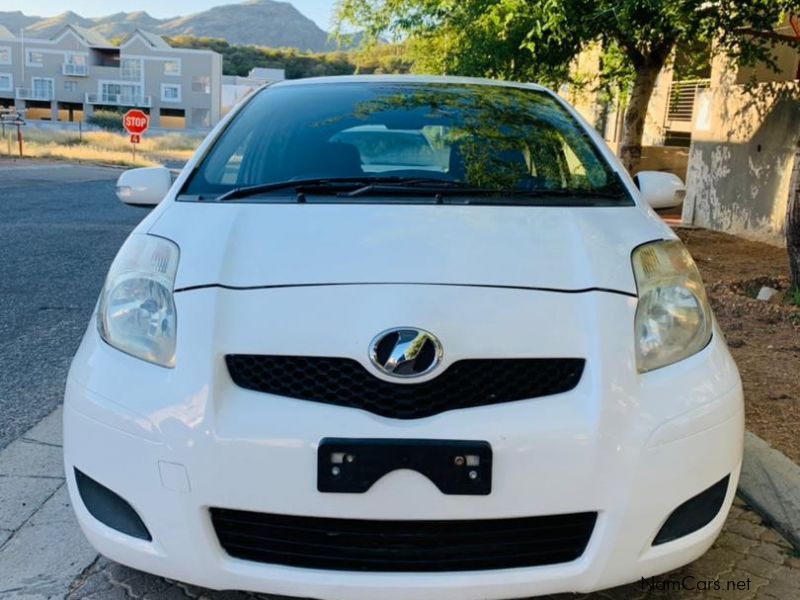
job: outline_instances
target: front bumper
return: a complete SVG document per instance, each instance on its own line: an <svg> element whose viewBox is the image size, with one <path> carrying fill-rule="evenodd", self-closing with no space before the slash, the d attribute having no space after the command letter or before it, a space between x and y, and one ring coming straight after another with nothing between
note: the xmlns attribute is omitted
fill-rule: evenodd
<svg viewBox="0 0 800 600"><path fill-rule="evenodd" d="M189 331L173 372L130 358L105 345L90 326L75 360L67 386L64 415L65 461L70 493L80 524L92 544L109 558L142 570L213 589L233 589L334 600L510 598L561 592L588 592L658 574L690 562L705 552L719 533L735 493L741 461L743 424L742 395L738 375L719 334L704 351L678 364L629 381L620 375L595 369L603 358L586 347L587 371L579 387L565 394L512 403L454 411L411 421L391 420L358 410L273 397L232 387L219 355L208 356L196 350L194 375L178 371L196 349L215 347L224 355L226 342L218 331ZM554 565L486 571L438 573L362 573L277 566L231 558L222 548L211 525L210 507L290 515L377 520L433 520L488 519L597 511L598 519L587 549L578 560ZM411 471L396 471L382 478L365 494L322 494L316 490L317 444L324 437L465 439L489 441L494 453L493 491L490 496L445 496L426 479ZM76 491L74 467L129 501L153 536L152 542L135 539L105 526L89 514ZM656 534L673 509L727 475L732 477L722 509L707 526L676 540L653 547ZM592 305L608 321L594 320L600 335L610 334L604 352L627 352L614 324L631 317L633 301L597 292ZM224 309L226 291L202 300L202 294L181 298L181 315ZM547 314L576 308L560 297ZM487 324L502 335L503 322ZM561 344L568 344L573 335L562 335ZM309 328L320 325L310 316ZM367 322L367 331L381 330ZM405 322L418 323L412 314Z"/></svg>

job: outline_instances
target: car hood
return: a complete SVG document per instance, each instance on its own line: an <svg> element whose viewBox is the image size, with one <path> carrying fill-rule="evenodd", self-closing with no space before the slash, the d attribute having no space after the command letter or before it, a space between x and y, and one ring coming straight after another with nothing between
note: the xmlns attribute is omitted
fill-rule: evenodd
<svg viewBox="0 0 800 600"><path fill-rule="evenodd" d="M674 236L654 214L637 207L537 207L371 204L205 204L194 202L175 202L164 210L149 231L179 244L181 255L175 290L203 286L245 287L369 283L416 283L526 287L573 291L599 288L636 294L630 259L632 249L647 241Z"/></svg>

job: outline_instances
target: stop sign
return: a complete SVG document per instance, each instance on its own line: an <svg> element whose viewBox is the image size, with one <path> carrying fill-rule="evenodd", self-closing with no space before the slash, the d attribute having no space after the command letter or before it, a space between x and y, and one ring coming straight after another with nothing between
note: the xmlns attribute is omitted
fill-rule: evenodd
<svg viewBox="0 0 800 600"><path fill-rule="evenodd" d="M141 110L133 109L126 112L123 117L123 126L128 133L132 135L140 135L146 132L149 127L149 116Z"/></svg>

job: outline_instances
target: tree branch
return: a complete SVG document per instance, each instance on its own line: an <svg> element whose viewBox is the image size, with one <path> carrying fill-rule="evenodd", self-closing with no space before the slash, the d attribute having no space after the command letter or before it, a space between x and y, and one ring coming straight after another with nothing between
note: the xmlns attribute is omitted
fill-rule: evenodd
<svg viewBox="0 0 800 600"><path fill-rule="evenodd" d="M800 38L792 35L788 35L773 31L767 31L750 28L739 28L735 30L738 34L749 35L766 39L787 43L794 45L800 45Z"/></svg>

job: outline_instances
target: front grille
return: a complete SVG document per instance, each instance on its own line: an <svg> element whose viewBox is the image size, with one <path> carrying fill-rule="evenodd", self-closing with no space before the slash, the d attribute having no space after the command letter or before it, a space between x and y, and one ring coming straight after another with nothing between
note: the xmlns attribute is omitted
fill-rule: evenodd
<svg viewBox="0 0 800 600"><path fill-rule="evenodd" d="M216 508L211 508L212 523L222 547L233 557L265 563L329 570L399 572L429 572L470 571L546 565L573 561L582 555L591 536L597 516L595 512L492 520L434 521L391 521L318 518L269 514Z"/></svg>
<svg viewBox="0 0 800 600"><path fill-rule="evenodd" d="M356 360L346 358L266 355L226 355L226 362L233 381L243 388L297 399L357 408L391 418L410 419L425 417L450 410L502 403L566 392L576 387L582 375L585 361L577 358L537 359L473 359L457 361L435 378L421 383L391 383L373 376Z"/></svg>

